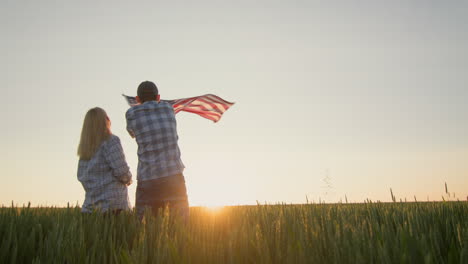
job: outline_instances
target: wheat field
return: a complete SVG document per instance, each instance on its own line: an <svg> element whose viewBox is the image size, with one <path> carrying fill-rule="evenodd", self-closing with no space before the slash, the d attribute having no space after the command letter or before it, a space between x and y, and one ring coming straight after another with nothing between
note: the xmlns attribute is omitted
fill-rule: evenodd
<svg viewBox="0 0 468 264"><path fill-rule="evenodd" d="M46 207L41 208L19 207L0 207L0 263L468 263L468 202L411 202L377 203L369 202L361 204L327 204L234 206L213 210L201 207L191 207L189 222L183 221L166 209L156 217L147 214L142 222L131 212L118 215L82 214L79 207L62 208Z"/></svg>

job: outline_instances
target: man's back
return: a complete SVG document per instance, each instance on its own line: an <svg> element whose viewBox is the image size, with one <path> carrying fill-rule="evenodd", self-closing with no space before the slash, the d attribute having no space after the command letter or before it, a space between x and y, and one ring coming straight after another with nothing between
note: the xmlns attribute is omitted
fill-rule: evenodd
<svg viewBox="0 0 468 264"><path fill-rule="evenodd" d="M143 181L165 177L175 175L183 172L184 166L180 158L180 151L178 145L177 125L173 108L168 102L148 101L142 104L132 107L126 112L127 128L128 132L135 137L138 145L138 156L139 158L137 176L137 181Z"/></svg>

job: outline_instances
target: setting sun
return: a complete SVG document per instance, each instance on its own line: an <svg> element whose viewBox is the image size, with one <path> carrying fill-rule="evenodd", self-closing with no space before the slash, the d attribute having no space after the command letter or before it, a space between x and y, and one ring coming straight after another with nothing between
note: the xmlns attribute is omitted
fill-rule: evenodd
<svg viewBox="0 0 468 264"><path fill-rule="evenodd" d="M217 206L213 205L211 206L204 206L204 208L205 208L209 211L213 213L218 213L222 211L225 207L226 206Z"/></svg>

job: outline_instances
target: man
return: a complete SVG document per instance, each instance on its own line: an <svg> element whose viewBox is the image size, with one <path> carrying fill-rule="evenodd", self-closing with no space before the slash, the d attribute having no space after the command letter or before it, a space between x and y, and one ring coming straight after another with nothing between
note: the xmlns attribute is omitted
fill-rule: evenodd
<svg viewBox="0 0 468 264"><path fill-rule="evenodd" d="M149 81L144 81L138 86L136 99L140 104L130 108L126 113L127 129L130 135L137 140L138 148L138 161L137 178L136 207L138 215L142 218L145 208L150 208L155 215L159 209L168 206L171 208L176 208L183 217L188 218L188 198L187 198L185 181L183 173L184 166L181 160L178 140L177 127L174 110L171 104L164 102L160 102L160 97L158 89L154 83Z"/></svg>

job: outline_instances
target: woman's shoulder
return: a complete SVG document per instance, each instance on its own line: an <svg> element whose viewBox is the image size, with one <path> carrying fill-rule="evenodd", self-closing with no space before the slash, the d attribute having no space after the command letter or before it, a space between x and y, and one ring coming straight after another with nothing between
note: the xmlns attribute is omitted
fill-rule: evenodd
<svg viewBox="0 0 468 264"><path fill-rule="evenodd" d="M107 148L108 148L117 144L120 144L120 138L117 136L113 134L111 134L108 139L103 142L102 147Z"/></svg>
<svg viewBox="0 0 468 264"><path fill-rule="evenodd" d="M106 142L111 143L120 143L120 138L117 136L113 134L111 134L107 140L106 141Z"/></svg>

